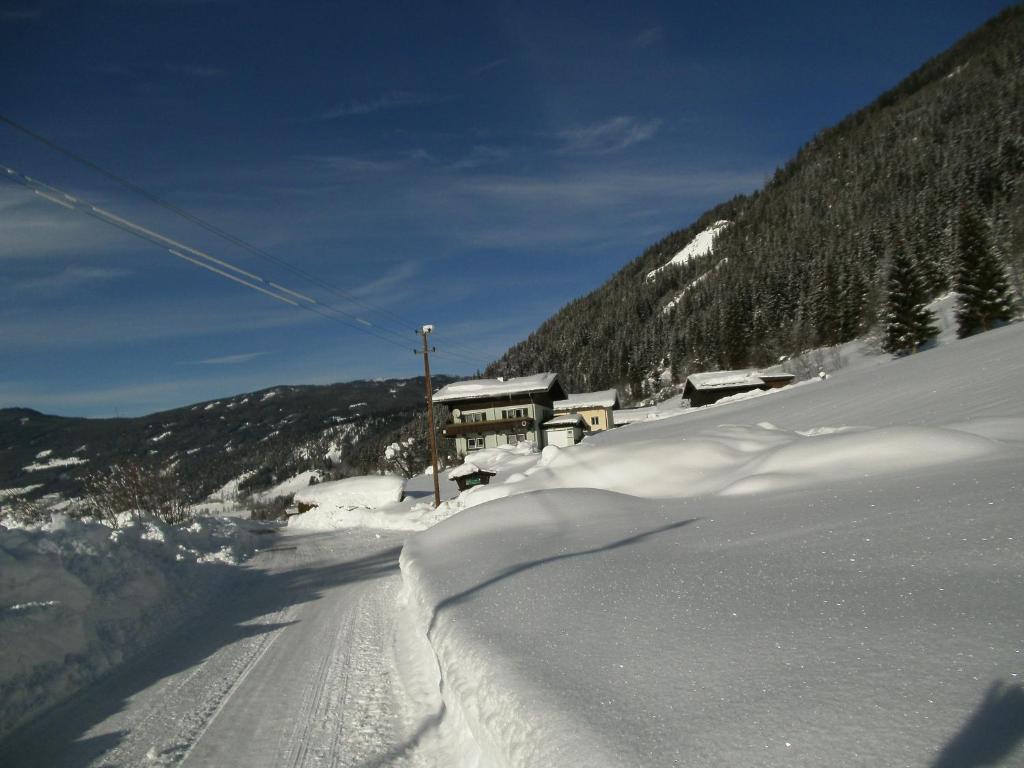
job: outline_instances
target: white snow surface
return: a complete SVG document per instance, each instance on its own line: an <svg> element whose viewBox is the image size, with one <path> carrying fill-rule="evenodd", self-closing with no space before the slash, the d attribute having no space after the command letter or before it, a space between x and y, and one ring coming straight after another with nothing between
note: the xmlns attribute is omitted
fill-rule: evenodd
<svg viewBox="0 0 1024 768"><path fill-rule="evenodd" d="M553 407L556 412L576 409L595 408L613 408L618 398L618 392L614 389L582 393L571 393L563 400L554 401Z"/></svg>
<svg viewBox="0 0 1024 768"><path fill-rule="evenodd" d="M676 265L681 266L693 259L712 253L715 238L731 223L726 220L718 220L710 227L697 234L691 242L677 253L664 265L649 272L646 276L645 280L651 280L659 273L668 267Z"/></svg>
<svg viewBox="0 0 1024 768"><path fill-rule="evenodd" d="M447 475L448 480L453 480L480 472L481 470L476 464L468 460L467 459L464 463L449 471Z"/></svg>
<svg viewBox="0 0 1024 768"><path fill-rule="evenodd" d="M266 501L279 497L283 497L294 494L310 487L310 480L314 478L318 481L321 476L318 470L307 470L282 481L269 489L253 495L259 500Z"/></svg>
<svg viewBox="0 0 1024 768"><path fill-rule="evenodd" d="M42 487L42 484L31 484L26 486L0 489L0 499L7 498L14 498L26 495L39 488Z"/></svg>
<svg viewBox="0 0 1024 768"><path fill-rule="evenodd" d="M401 559L407 608L433 651L449 727L463 734L460 766L665 766L982 765L1024 765L1021 735L1024 616L1019 606L1024 582L1024 478L1024 402L1017 385L1024 373L1024 323L901 359L836 372L831 378L758 397L634 424L590 437L579 446L519 458L518 479L473 489L454 501L463 511L407 541Z"/></svg>
<svg viewBox="0 0 1024 768"><path fill-rule="evenodd" d="M367 475L347 478L335 481L324 482L309 486L296 493L294 501L324 507L357 507L376 508L400 501L403 493L405 482L404 478L396 475Z"/></svg>
<svg viewBox="0 0 1024 768"><path fill-rule="evenodd" d="M434 402L449 402L467 399L478 399L548 391L556 381L558 375L548 372L526 376L501 379L481 379L460 381L449 384L434 393L433 398Z"/></svg>
<svg viewBox="0 0 1024 768"><path fill-rule="evenodd" d="M697 389L715 389L746 385L758 386L764 383L758 371L751 370L711 371L689 375L687 380Z"/></svg>
<svg viewBox="0 0 1024 768"><path fill-rule="evenodd" d="M50 457L41 462L35 462L22 468L26 471L31 472L48 470L61 467L78 465L86 463L89 460L78 457L59 458L57 457Z"/></svg>
<svg viewBox="0 0 1024 768"><path fill-rule="evenodd" d="M47 524L19 527L9 519L0 524L0 694L0 735L99 677L160 634L168 626L195 611L191 602L208 594L224 575L225 567L239 563L253 551L255 538L239 522L201 517L186 527L171 527L154 520L133 523L116 530L99 523L78 521L55 513Z"/></svg>

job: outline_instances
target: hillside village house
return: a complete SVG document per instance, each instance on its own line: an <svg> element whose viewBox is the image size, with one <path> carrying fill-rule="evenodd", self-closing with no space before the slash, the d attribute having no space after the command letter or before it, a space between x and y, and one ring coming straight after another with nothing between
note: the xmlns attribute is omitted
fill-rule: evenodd
<svg viewBox="0 0 1024 768"><path fill-rule="evenodd" d="M690 375L685 382L682 399L689 401L691 407L697 407L713 403L725 397L749 391L775 389L783 387L793 382L795 375L787 373L769 373L752 370L731 370L706 372Z"/></svg>
<svg viewBox="0 0 1024 768"><path fill-rule="evenodd" d="M442 435L453 440L458 457L464 457L472 451L529 441L539 448L545 446L543 424L554 416L554 401L566 399L566 395L555 374L548 372L521 377L459 381L447 385L433 395L434 403L445 403L450 409L451 421L443 425Z"/></svg>
<svg viewBox="0 0 1024 768"><path fill-rule="evenodd" d="M568 394L565 399L554 402L554 410L557 415L577 414L582 417L586 430L592 432L605 430L614 426L614 411L620 407L618 392L614 389L593 392Z"/></svg>

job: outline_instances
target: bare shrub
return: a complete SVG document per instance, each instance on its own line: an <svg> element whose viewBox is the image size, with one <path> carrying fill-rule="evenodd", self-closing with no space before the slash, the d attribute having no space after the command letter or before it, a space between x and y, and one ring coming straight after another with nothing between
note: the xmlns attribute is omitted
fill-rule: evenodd
<svg viewBox="0 0 1024 768"><path fill-rule="evenodd" d="M137 520L146 516L155 516L170 525L180 525L189 521L193 516L193 510L173 470L161 471L158 467L146 465L133 460L112 465L107 471L95 473L86 478L84 490L84 506L89 513L115 527L127 515L130 519Z"/></svg>
<svg viewBox="0 0 1024 768"><path fill-rule="evenodd" d="M270 521L284 519L286 516L286 511L291 504L294 494L285 496L279 496L264 500L250 499L248 505L251 512L251 519L256 520Z"/></svg>
<svg viewBox="0 0 1024 768"><path fill-rule="evenodd" d="M0 517L10 517L20 524L36 524L46 522L50 517L50 506L40 500L21 497L5 498L0 505Z"/></svg>

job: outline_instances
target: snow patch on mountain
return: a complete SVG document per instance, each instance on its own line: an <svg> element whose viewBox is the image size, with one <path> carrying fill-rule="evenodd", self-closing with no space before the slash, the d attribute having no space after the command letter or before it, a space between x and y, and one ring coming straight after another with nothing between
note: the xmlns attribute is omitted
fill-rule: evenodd
<svg viewBox="0 0 1024 768"><path fill-rule="evenodd" d="M696 258L712 253L715 239L731 222L724 220L719 220L706 229L696 235L690 243L671 258L666 264L647 273L645 279L649 281L654 279L660 272L672 266L681 266Z"/></svg>

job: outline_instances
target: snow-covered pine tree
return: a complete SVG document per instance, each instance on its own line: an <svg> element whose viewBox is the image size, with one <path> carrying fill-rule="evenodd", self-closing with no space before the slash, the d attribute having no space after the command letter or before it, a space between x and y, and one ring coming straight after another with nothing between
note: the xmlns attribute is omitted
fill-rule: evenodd
<svg viewBox="0 0 1024 768"><path fill-rule="evenodd" d="M893 248L888 281L888 289L882 346L885 351L899 355L916 352L920 345L935 337L938 333L932 312L926 308L927 297L923 282L902 241L897 240Z"/></svg>
<svg viewBox="0 0 1024 768"><path fill-rule="evenodd" d="M985 331L1010 320L1014 314L1013 296L1002 264L991 246L986 223L973 204L961 204L959 222L958 269L955 288L959 295L957 311L958 335L961 338Z"/></svg>

